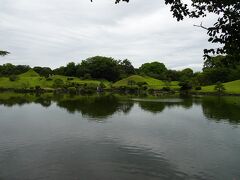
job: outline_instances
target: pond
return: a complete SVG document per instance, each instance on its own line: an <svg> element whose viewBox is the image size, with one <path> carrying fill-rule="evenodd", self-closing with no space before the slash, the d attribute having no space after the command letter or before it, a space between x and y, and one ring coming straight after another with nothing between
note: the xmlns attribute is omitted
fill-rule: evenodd
<svg viewBox="0 0 240 180"><path fill-rule="evenodd" d="M47 179L68 180L75 179L98 180L130 180L135 179L139 180L158 179L197 179L240 180L240 97L195 97L187 98L171 97L167 98L141 97L130 97L115 95L74 96L66 95L53 95L49 94L39 95L27 95L8 93L1 93L0 101L0 179L6 180L25 179Z"/></svg>

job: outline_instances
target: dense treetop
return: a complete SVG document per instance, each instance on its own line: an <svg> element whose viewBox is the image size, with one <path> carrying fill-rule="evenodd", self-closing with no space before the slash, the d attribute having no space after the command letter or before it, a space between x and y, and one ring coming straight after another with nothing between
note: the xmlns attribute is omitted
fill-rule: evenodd
<svg viewBox="0 0 240 180"><path fill-rule="evenodd" d="M165 74L167 70L167 69L164 64L156 61L154 62L148 63L144 63L139 69L140 72L146 75L159 79L163 79L165 78Z"/></svg>

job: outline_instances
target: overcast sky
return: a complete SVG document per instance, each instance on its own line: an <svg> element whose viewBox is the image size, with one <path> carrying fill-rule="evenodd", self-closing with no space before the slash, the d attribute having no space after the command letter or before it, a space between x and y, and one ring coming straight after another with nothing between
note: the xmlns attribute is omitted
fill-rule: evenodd
<svg viewBox="0 0 240 180"><path fill-rule="evenodd" d="M163 0L133 0L129 3L114 4L114 0L96 0L92 3L88 0L0 0L0 49L11 51L11 55L4 57L0 57L0 64L8 62L15 64L27 64L31 66L47 66L54 68L64 65L68 62L73 61L77 63L86 58L97 55L110 56L116 59L129 59L136 68L145 62L158 61L163 62L168 68L179 69L190 67L196 70L201 70L203 61L203 49L213 46L206 41L208 37L205 30L192 26L202 22L207 25L213 23L213 18L203 19L187 20L179 22L172 18L170 7L165 5Z"/></svg>

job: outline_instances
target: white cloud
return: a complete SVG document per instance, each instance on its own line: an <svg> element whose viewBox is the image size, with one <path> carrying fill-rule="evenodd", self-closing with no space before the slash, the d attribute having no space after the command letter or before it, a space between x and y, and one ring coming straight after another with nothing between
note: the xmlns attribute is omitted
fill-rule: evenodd
<svg viewBox="0 0 240 180"><path fill-rule="evenodd" d="M111 56L118 59L129 58L136 67L146 62L153 60L158 60L165 63L168 68L190 67L199 70L201 69L203 49L213 45L207 43L207 37L206 32L193 26L193 24L197 24L203 20L186 20L182 22L177 22L172 16L168 6L164 5L163 1L156 0L146 3L146 0L133 0L129 3L122 3L115 5L113 0L96 0L92 3L87 0L83 1L79 0L36 0L32 1L26 0L1 0L0 15L0 35L1 48L10 51L12 54L1 59L1 63L10 62L16 64L28 64L32 66L40 65L54 68L73 60L77 63L88 57L98 55ZM212 23L212 16L208 21L204 20L205 23Z"/></svg>

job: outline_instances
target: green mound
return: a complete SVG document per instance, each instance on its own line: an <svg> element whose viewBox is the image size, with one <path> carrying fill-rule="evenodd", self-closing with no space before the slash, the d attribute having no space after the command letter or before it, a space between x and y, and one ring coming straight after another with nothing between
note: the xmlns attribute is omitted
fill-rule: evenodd
<svg viewBox="0 0 240 180"><path fill-rule="evenodd" d="M149 87L155 89L159 89L165 86L169 86L174 89L178 89L179 88L178 83L177 81L173 81L167 85L167 83L161 80L156 79L151 77L145 76L133 75L129 77L116 82L116 83L113 84L114 87L127 86L129 83L129 81L135 81L136 83L141 82L146 82Z"/></svg>
<svg viewBox="0 0 240 180"><path fill-rule="evenodd" d="M122 86L126 86L128 85L130 81L134 81L136 83L141 82L145 82L147 83L145 78L141 76L137 75L133 75L127 78L123 78L125 79L120 80L113 84L113 86L118 87Z"/></svg>
<svg viewBox="0 0 240 180"><path fill-rule="evenodd" d="M30 70L24 73L19 75L21 77L40 77L40 75L32 69L30 69Z"/></svg>

